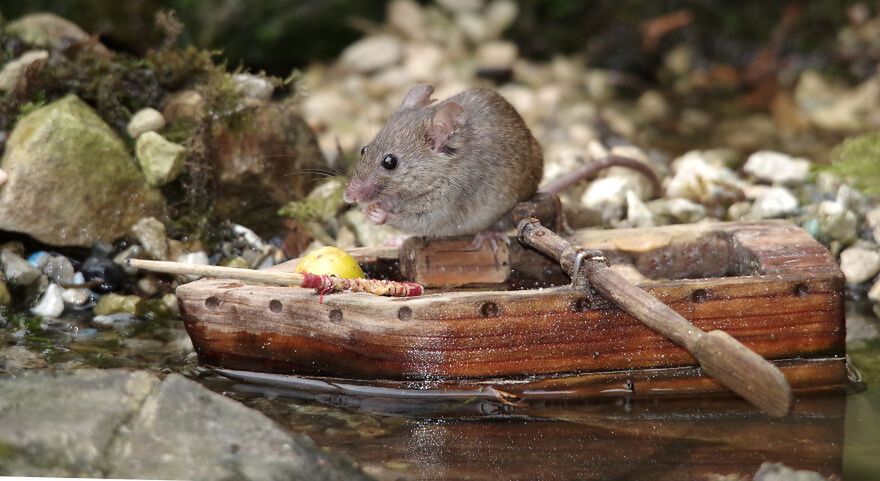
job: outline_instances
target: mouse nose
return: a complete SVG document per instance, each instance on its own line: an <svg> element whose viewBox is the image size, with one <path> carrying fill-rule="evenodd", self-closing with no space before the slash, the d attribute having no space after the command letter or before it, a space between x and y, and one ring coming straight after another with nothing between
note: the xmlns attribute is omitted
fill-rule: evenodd
<svg viewBox="0 0 880 481"><path fill-rule="evenodd" d="M357 203L369 200L375 195L375 187L367 183L358 181L350 181L343 194L343 200L348 203Z"/></svg>

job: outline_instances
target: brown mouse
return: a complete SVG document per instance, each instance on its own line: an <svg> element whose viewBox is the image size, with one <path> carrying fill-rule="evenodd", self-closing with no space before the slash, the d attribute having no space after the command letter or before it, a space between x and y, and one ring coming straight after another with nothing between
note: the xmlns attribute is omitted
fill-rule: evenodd
<svg viewBox="0 0 880 481"><path fill-rule="evenodd" d="M489 230L519 202L529 199L538 189L543 170L543 157L541 147L512 105L496 92L486 89L467 90L438 103L431 99L434 87L422 83L411 88L396 111L372 141L364 149L344 193L345 202L362 204L367 219L377 224L387 224L413 235L436 237L479 234L494 237ZM610 156L599 163L589 164L575 176L566 175L563 182L552 182L543 191L556 193L575 182L611 165L621 165L637 169L657 180L650 168L634 160Z"/></svg>

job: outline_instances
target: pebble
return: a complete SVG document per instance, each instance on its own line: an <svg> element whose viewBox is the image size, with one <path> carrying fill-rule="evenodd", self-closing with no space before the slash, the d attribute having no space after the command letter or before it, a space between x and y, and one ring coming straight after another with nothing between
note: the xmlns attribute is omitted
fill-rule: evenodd
<svg viewBox="0 0 880 481"><path fill-rule="evenodd" d="M25 286L30 286L39 280L42 275L41 271L29 263L24 259L8 249L3 249L0 253L0 264L2 264L3 272L8 282L14 285Z"/></svg>
<svg viewBox="0 0 880 481"><path fill-rule="evenodd" d="M126 328L135 323L137 319L133 314L125 312L116 313L105 315L95 315L92 319L93 324L104 327L113 327Z"/></svg>
<svg viewBox="0 0 880 481"><path fill-rule="evenodd" d="M187 155L186 148L182 145L172 142L155 132L145 132L136 139L135 154L148 183L153 186L162 186L174 180L182 173Z"/></svg>
<svg viewBox="0 0 880 481"><path fill-rule="evenodd" d="M261 238L252 230L244 226L236 224L233 224L232 229L234 234L244 241L253 248L262 250L264 248L264 244Z"/></svg>
<svg viewBox="0 0 880 481"><path fill-rule="evenodd" d="M632 227L651 227L656 225L653 214L635 193L631 191L626 191L626 216L627 224Z"/></svg>
<svg viewBox="0 0 880 481"><path fill-rule="evenodd" d="M162 113L155 109L151 108L144 108L135 113L131 118L127 126L127 132L132 138L136 139L146 132L157 132L162 130L166 126L166 121Z"/></svg>
<svg viewBox="0 0 880 481"><path fill-rule="evenodd" d="M49 56L49 52L45 50L33 50L24 53L17 58L6 62L0 71L0 92L7 92L13 90L18 84L22 76L33 63L45 61Z"/></svg>
<svg viewBox="0 0 880 481"><path fill-rule="evenodd" d="M154 259L159 260L167 260L169 256L169 249L166 229L163 223L154 217L146 217L141 219L130 228L132 232L146 253Z"/></svg>
<svg viewBox="0 0 880 481"><path fill-rule="evenodd" d="M742 196L742 189L745 184L732 170L722 165L722 159L710 152L698 151L691 151L673 161L672 166L674 174L666 186L666 196L685 198L703 204L714 204L740 200Z"/></svg>
<svg viewBox="0 0 880 481"><path fill-rule="evenodd" d="M354 71L361 73L371 73L398 63L402 59L404 50L403 46L399 40L393 36L381 34L364 38L347 47L340 56L340 64Z"/></svg>
<svg viewBox="0 0 880 481"><path fill-rule="evenodd" d="M58 285L54 283L50 283L37 304L30 310L32 314L47 318L56 318L60 316L64 310L63 289Z"/></svg>
<svg viewBox="0 0 880 481"><path fill-rule="evenodd" d="M135 315L143 311L144 302L141 297L134 295L122 295L114 293L108 293L99 300L93 311L95 315L108 315L118 313L127 313Z"/></svg>
<svg viewBox="0 0 880 481"><path fill-rule="evenodd" d="M790 155L779 152L765 150L753 153L747 160L743 168L745 172L760 180L778 184L790 185L795 184L800 184L806 181L809 175L811 164L809 160L801 158L795 158Z"/></svg>
<svg viewBox="0 0 880 481"><path fill-rule="evenodd" d="M270 100L275 89L273 83L266 78L262 76L246 73L239 73L232 75L232 79L236 86L238 92L242 95L248 98L264 101Z"/></svg>
<svg viewBox="0 0 880 481"><path fill-rule="evenodd" d="M488 38L500 38L503 33L513 24L519 12L519 8L516 2L512 0L494 0L488 6L485 11L486 27Z"/></svg>
<svg viewBox="0 0 880 481"><path fill-rule="evenodd" d="M756 198L748 215L750 219L764 219L781 217L795 212L799 206L799 202L789 190L783 187L774 187L768 189Z"/></svg>
<svg viewBox="0 0 880 481"><path fill-rule="evenodd" d="M737 221L745 219L748 215L752 207L751 202L745 201L739 201L741 202L736 202L731 205L730 206L727 211L727 219L731 221Z"/></svg>
<svg viewBox="0 0 880 481"><path fill-rule="evenodd" d="M647 206L657 216L669 217L678 223L694 223L706 217L706 208L702 205L687 199L681 198L667 198L665 199L659 199L649 202Z"/></svg>
<svg viewBox="0 0 880 481"><path fill-rule="evenodd" d="M93 287L96 291L104 293L120 289L126 283L127 277L125 271L119 266L112 261L106 258L93 256L86 259L83 263L80 268L85 281L92 281L100 278L101 282L98 286Z"/></svg>
<svg viewBox="0 0 880 481"><path fill-rule="evenodd" d="M7 182L8 178L8 174L5 170L1 169L0 170L0 186L1 186Z"/></svg>
<svg viewBox="0 0 880 481"><path fill-rule="evenodd" d="M210 263L207 254L203 251L197 251L195 252L190 252L182 254L176 258L176 262L179 262L192 265L207 265ZM202 276L195 275L187 275L186 277L192 280L196 280Z"/></svg>
<svg viewBox="0 0 880 481"><path fill-rule="evenodd" d="M27 260L30 264L39 269L42 270L48 260L49 254L45 251L36 251L27 257Z"/></svg>
<svg viewBox="0 0 880 481"><path fill-rule="evenodd" d="M477 64L479 69L498 70L511 69L518 56L518 49L514 43L506 41L493 41L482 44L477 50Z"/></svg>
<svg viewBox="0 0 880 481"><path fill-rule="evenodd" d="M69 288L63 290L62 297L65 303L69 305L78 306L85 304L91 297L91 292L85 288ZM73 277L71 281L72 284L81 284L85 283L84 273L78 271Z"/></svg>
<svg viewBox="0 0 880 481"><path fill-rule="evenodd" d="M581 197L580 202L583 206L601 211L604 222L610 222L621 218L626 198L627 192L634 190L630 180L622 177L605 177L592 182Z"/></svg>
<svg viewBox="0 0 880 481"><path fill-rule="evenodd" d="M860 245L854 245L843 250L840 255L840 267L843 272L847 282L851 284L859 284L867 281L873 278L880 270L880 253L875 248L871 248Z"/></svg>
<svg viewBox="0 0 880 481"><path fill-rule="evenodd" d="M3 356L6 358L3 364L3 368L7 373L30 369L45 369L50 366L43 357L39 354L29 350L22 346L11 346L3 351Z"/></svg>
<svg viewBox="0 0 880 481"><path fill-rule="evenodd" d="M66 257L59 255L48 255L42 269L43 273L52 281L59 284L70 284L73 282L75 271L71 261Z"/></svg>
<svg viewBox="0 0 880 481"><path fill-rule="evenodd" d="M137 288L144 294L148 296L152 296L158 293L160 288L160 284L158 279L155 275L149 274L137 280L136 284Z"/></svg>
<svg viewBox="0 0 880 481"><path fill-rule="evenodd" d="M166 306L173 315L178 316L180 315L180 309L177 297L172 293L167 293L162 296L161 299L162 304Z"/></svg>
<svg viewBox="0 0 880 481"><path fill-rule="evenodd" d="M824 201L819 203L818 208L818 226L821 237L847 244L856 239L858 224L858 220L854 213L845 209L843 205L836 201Z"/></svg>
<svg viewBox="0 0 880 481"><path fill-rule="evenodd" d="M387 5L387 21L389 25L410 39L417 40L423 39L426 35L426 31L424 14L419 4L412 0L394 0Z"/></svg>

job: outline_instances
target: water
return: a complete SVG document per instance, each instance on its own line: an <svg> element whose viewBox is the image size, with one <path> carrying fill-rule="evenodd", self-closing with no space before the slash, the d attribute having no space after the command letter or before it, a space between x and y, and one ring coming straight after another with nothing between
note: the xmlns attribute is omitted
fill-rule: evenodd
<svg viewBox="0 0 880 481"><path fill-rule="evenodd" d="M233 381L199 369L179 319L138 321L115 328L93 329L85 318L52 324L34 333L2 329L0 335L3 345L24 347L45 364L30 367L59 369L128 367L161 372L178 371L200 380L203 384L263 412L292 431L308 434L319 445L353 458L379 480L452 479L470 480L707 479L714 474L751 475L763 461L780 461L792 467L811 470L852 481L875 480L880 476L880 429L880 339L851 341L848 354L863 376L866 389L851 393L820 396L799 400L792 416L774 420L756 412L744 402L727 399L652 400L510 406L493 401L463 397L448 400L410 401L386 397L358 397L266 387ZM864 333L880 327L880 320L852 309L852 324Z"/></svg>

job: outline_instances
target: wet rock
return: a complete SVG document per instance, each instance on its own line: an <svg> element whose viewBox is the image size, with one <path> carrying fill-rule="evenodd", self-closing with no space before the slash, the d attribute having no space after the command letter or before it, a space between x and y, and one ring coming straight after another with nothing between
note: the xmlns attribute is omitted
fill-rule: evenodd
<svg viewBox="0 0 880 481"><path fill-rule="evenodd" d="M341 53L340 64L344 67L359 73L371 73L398 63L403 58L404 48L400 41L391 35L376 35L367 37L349 46Z"/></svg>
<svg viewBox="0 0 880 481"><path fill-rule="evenodd" d="M81 270L85 281L91 281L100 280L100 284L93 288L99 292L108 292L117 290L125 284L127 279L126 273L119 266L109 259L102 257L97 257L93 256L86 259L81 266Z"/></svg>
<svg viewBox="0 0 880 481"><path fill-rule="evenodd" d="M134 295L123 295L112 293L108 293L101 297L93 311L95 315L109 315L119 313L128 313L134 315L142 314L144 310L144 301L141 297Z"/></svg>
<svg viewBox="0 0 880 481"><path fill-rule="evenodd" d="M137 138L135 153L139 163L148 183L153 186L162 186L174 180L182 173L187 155L186 148L179 144L169 141L156 132L145 132Z"/></svg>
<svg viewBox="0 0 880 481"><path fill-rule="evenodd" d="M846 342L849 347L854 343L876 339L880 336L880 322L878 322L876 315L871 315L874 313L864 313L859 310L847 305L845 316L846 328ZM876 312L877 306L875 303L873 311Z"/></svg>
<svg viewBox="0 0 880 481"><path fill-rule="evenodd" d="M753 481L827 481L829 480L817 472L802 470L794 470L780 463L775 463L765 462L760 467L753 477Z"/></svg>
<svg viewBox="0 0 880 481"><path fill-rule="evenodd" d="M231 77L239 94L245 97L262 101L266 101L270 100L273 94L275 87L272 82L263 76L256 75L245 73L237 73Z"/></svg>
<svg viewBox="0 0 880 481"><path fill-rule="evenodd" d="M136 139L143 134L147 132L156 132L160 131L165 127L166 123L164 116L158 110L151 108L144 108L135 113L131 118L127 127L127 132L131 137Z"/></svg>
<svg viewBox="0 0 880 481"><path fill-rule="evenodd" d="M45 369L49 367L48 363L41 355L21 346L12 346L2 352L5 359L3 366L3 370L7 373L18 373L19 371L35 369Z"/></svg>
<svg viewBox="0 0 880 481"><path fill-rule="evenodd" d="M808 159L796 158L784 153L772 151L758 151L751 155L744 166L745 172L761 180L778 184L799 184L804 182L808 177L811 165Z"/></svg>
<svg viewBox="0 0 880 481"><path fill-rule="evenodd" d="M301 175L304 171L325 169L325 161L312 132L298 114L293 103L274 104L239 114L238 124L246 127L217 126L212 134L215 155L211 155L212 167L216 183L215 212L222 218L228 219L235 223L247 225L260 235L273 234L280 230L280 219L276 212L285 202L303 197L315 182L315 176Z"/></svg>
<svg viewBox="0 0 880 481"><path fill-rule="evenodd" d="M880 270L880 252L877 251L876 246L869 246L857 244L843 250L840 255L840 267L848 283L857 284L871 280Z"/></svg>
<svg viewBox="0 0 880 481"><path fill-rule="evenodd" d="M77 25L69 21L50 13L34 13L22 17L6 25L7 32L18 37L28 44L35 46L60 50L64 49L78 43L89 44L88 48L103 53L110 53L102 44L96 42L90 43L90 36Z"/></svg>
<svg viewBox="0 0 880 481"><path fill-rule="evenodd" d="M92 319L92 323L98 326L107 327L111 327L124 330L139 321L134 314L123 312L117 312L119 313L95 315Z"/></svg>
<svg viewBox="0 0 880 481"><path fill-rule="evenodd" d="M30 312L35 315L48 318L56 318L60 316L64 310L63 289L58 284L50 283L37 304L31 308Z"/></svg>
<svg viewBox="0 0 880 481"><path fill-rule="evenodd" d="M10 137L1 163L10 180L0 190L0 229L22 232L48 244L90 247L96 239L111 241L123 235L131 224L144 215L158 215L164 210L162 197L159 191L149 188L140 172L130 159L126 146L110 127L88 106L71 94L28 114L18 122Z"/></svg>
<svg viewBox="0 0 880 481"><path fill-rule="evenodd" d="M18 84L20 79L28 69L32 65L38 62L43 62L48 58L49 54L47 50L32 50L24 53L19 57L8 62L4 65L0 71L0 92L7 92L13 90Z"/></svg>
<svg viewBox="0 0 880 481"><path fill-rule="evenodd" d="M783 187L774 187L768 189L756 198L748 215L750 219L764 219L781 217L795 212L799 205L797 198L787 189Z"/></svg>
<svg viewBox="0 0 880 481"><path fill-rule="evenodd" d="M46 255L44 264L42 262L42 272L47 275L50 280L59 284L69 284L73 282L75 271L73 265L69 259L60 255Z"/></svg>
<svg viewBox="0 0 880 481"><path fill-rule="evenodd" d="M67 288L62 292L62 297L66 305L79 306L85 304L91 297L91 292L86 288ZM71 283L74 284L83 284L85 280L84 276L81 272L77 272L73 277Z"/></svg>
<svg viewBox="0 0 880 481"><path fill-rule="evenodd" d="M163 223L154 217L144 217L132 226L131 230L146 253L154 259L159 260L167 260L169 256L169 248L167 235L165 227Z"/></svg>
<svg viewBox="0 0 880 481"><path fill-rule="evenodd" d="M4 249L0 253L0 264L2 264L3 272L7 281L14 285L23 286L30 286L40 279L42 275L41 271L16 254L12 250Z"/></svg>
<svg viewBox="0 0 880 481"><path fill-rule="evenodd" d="M36 267L42 271L48 260L49 256L48 252L44 251L36 251L27 256L27 262Z"/></svg>

